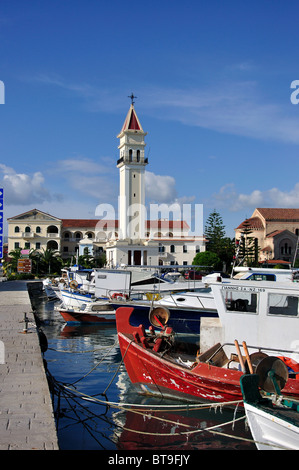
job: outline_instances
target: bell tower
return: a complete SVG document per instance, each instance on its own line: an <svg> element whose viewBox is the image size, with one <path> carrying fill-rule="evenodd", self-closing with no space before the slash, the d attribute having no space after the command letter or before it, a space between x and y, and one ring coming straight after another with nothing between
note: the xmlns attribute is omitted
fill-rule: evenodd
<svg viewBox="0 0 299 470"><path fill-rule="evenodd" d="M119 239L140 240L144 239L145 225L145 166L149 163L144 155L146 146L144 138L147 134L142 128L134 107L134 98L136 98L133 94L128 98L131 98L131 104L121 131L117 137L119 140L119 149L120 157L116 164L119 169L120 179L119 208Z"/></svg>

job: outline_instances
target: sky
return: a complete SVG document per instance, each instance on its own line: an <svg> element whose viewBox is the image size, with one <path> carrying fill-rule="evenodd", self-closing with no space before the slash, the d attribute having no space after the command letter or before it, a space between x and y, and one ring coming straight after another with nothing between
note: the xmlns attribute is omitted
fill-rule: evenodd
<svg viewBox="0 0 299 470"><path fill-rule="evenodd" d="M4 217L8 218L35 208L61 218L95 218L98 205L109 204L116 208L119 189L119 174L116 165L119 153L117 136L121 129L131 102L128 95L135 94L135 109L144 130L147 134L145 155L149 161L146 171L146 202L158 204L203 205L204 225L209 214L216 210L222 218L228 236L233 237L235 228L258 207L299 207L299 80L299 29L298 25L299 3L294 0L221 0L154 0L150 2L110 0L0 0L0 79L2 83L2 102L0 90L0 187L4 187Z"/></svg>

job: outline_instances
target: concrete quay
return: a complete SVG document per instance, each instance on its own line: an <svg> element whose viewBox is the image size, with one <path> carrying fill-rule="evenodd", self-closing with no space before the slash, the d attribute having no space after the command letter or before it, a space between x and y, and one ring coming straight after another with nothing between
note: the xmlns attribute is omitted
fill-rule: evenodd
<svg viewBox="0 0 299 470"><path fill-rule="evenodd" d="M52 403L45 372L38 334L27 288L27 281L8 281L0 283L0 450L59 450ZM24 318L25 312L29 320L27 332L24 332L25 325Z"/></svg>

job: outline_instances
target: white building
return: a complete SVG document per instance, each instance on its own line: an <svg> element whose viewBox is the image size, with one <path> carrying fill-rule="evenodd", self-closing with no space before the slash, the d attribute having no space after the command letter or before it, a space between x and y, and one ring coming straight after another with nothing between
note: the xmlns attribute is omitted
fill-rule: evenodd
<svg viewBox="0 0 299 470"><path fill-rule="evenodd" d="M190 235L190 227L187 222L181 219L175 220L170 206L169 217L151 220L146 217L145 198L145 168L148 163L145 153L146 144L144 139L147 133L143 130L132 102L119 136L119 158L117 162L120 177L119 196L119 220L73 219L60 219L35 209L8 219L8 253L18 247L32 249L53 248L59 251L63 258L68 258L77 254L82 254L85 249L94 254L105 249L108 267L113 267L121 265L191 265L196 252L205 251L205 240L203 236Z"/></svg>

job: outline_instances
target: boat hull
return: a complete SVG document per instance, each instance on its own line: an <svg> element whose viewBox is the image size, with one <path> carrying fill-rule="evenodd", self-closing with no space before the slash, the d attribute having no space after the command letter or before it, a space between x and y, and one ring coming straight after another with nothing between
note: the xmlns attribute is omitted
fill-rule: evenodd
<svg viewBox="0 0 299 470"><path fill-rule="evenodd" d="M179 360L175 361L168 356L154 351L150 341L150 335L143 336L146 330L142 325L135 327L131 325L130 319L133 309L127 308L119 308L116 312L116 322L120 349L127 372L132 383L138 388L141 393L173 398L178 398L185 401L212 402L222 403L238 401L243 402L240 384L241 371L212 365L206 362L195 362L196 357L194 354L194 364L181 365L185 363ZM292 395L299 396L299 380L289 379L283 391L285 395Z"/></svg>
<svg viewBox="0 0 299 470"><path fill-rule="evenodd" d="M64 303L65 306L79 308L84 304L88 304L94 302L95 298L93 294L85 294L68 290L60 290L60 292L61 298Z"/></svg>
<svg viewBox="0 0 299 470"><path fill-rule="evenodd" d="M277 416L272 412L266 411L259 407L248 403L244 403L246 414L252 435L258 449L259 450L299 450L299 427Z"/></svg>
<svg viewBox="0 0 299 470"><path fill-rule="evenodd" d="M202 317L218 317L217 311L209 310L175 308L167 306L170 316L168 321L168 325L173 328L176 333L185 334L193 334L199 335L200 331L200 322ZM130 303L128 300L125 305L126 307L134 309L130 319L131 325L136 326L142 324L148 329L151 324L149 319L149 315L151 304L146 305ZM111 304L116 309L124 305L116 302Z"/></svg>
<svg viewBox="0 0 299 470"><path fill-rule="evenodd" d="M59 309L59 312L63 318L68 324L81 323L115 323L115 311L105 312L82 312L74 310L64 309Z"/></svg>
<svg viewBox="0 0 299 470"><path fill-rule="evenodd" d="M176 398L184 401L212 402L217 402L241 400L242 397L238 383L240 375L230 373L226 370L222 376L213 374L213 367L210 367L206 364L199 364L192 371L163 359L159 355L145 349L141 345L134 342L130 336L119 333L118 336L121 353L129 376L131 381L141 393L154 395L166 398Z"/></svg>

